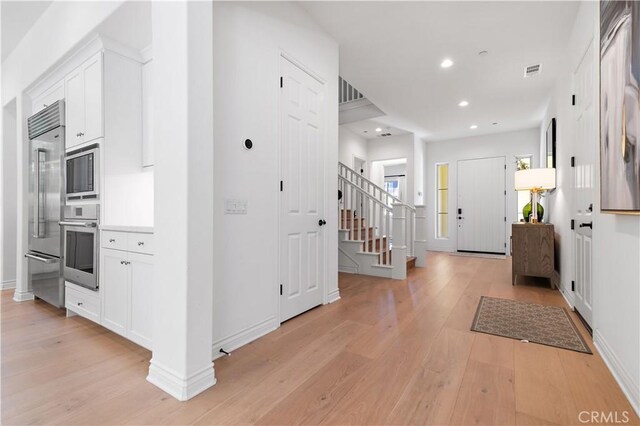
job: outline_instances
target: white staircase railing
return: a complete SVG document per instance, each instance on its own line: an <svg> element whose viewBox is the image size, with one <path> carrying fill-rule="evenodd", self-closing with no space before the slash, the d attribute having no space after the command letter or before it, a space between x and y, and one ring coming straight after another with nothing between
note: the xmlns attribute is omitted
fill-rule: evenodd
<svg viewBox="0 0 640 426"><path fill-rule="evenodd" d="M339 208L340 228L348 231L346 240L362 241L362 252L378 255L378 264L382 266L394 267L393 278L406 278L406 258L414 255L415 246L416 218L416 208L405 203L368 179L342 163L339 163L338 188L340 192ZM392 247L394 255L390 255Z"/></svg>

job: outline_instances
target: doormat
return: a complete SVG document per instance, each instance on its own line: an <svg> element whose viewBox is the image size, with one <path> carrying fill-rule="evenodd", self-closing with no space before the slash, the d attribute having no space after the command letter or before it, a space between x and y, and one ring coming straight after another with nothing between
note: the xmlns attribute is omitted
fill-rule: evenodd
<svg viewBox="0 0 640 426"><path fill-rule="evenodd" d="M525 341L591 354L591 351L564 308L555 306L549 306L512 300L482 296L475 315L471 329L473 331Z"/></svg>

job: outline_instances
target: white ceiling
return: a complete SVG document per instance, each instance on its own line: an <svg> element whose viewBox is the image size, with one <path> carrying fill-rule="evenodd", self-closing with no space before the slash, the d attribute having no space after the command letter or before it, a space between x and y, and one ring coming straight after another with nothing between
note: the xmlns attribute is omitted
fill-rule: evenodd
<svg viewBox="0 0 640 426"><path fill-rule="evenodd" d="M353 132L366 139L378 139L382 133L390 133L395 136L411 133L406 130L389 125L386 121L386 117L381 118L371 119L354 122L341 125L343 127L345 127ZM381 132L375 132L376 127L382 129Z"/></svg>
<svg viewBox="0 0 640 426"><path fill-rule="evenodd" d="M387 114L384 122L417 134L429 141L442 140L534 127L540 124L555 79L558 75L571 28L577 12L578 2L301 2L301 4L340 45L340 74ZM525 79L523 75L525 66L542 63L542 74ZM451 68L444 69L439 66L444 58L450 58L455 62ZM463 99L471 103L465 109L456 105ZM485 57L477 54L484 50L490 52ZM479 126L474 131L469 128L473 123Z"/></svg>
<svg viewBox="0 0 640 426"><path fill-rule="evenodd" d="M1 60L3 63L7 56L12 52L28 31L50 5L53 1L10 1L2 0L0 3L2 20L0 24L1 30Z"/></svg>

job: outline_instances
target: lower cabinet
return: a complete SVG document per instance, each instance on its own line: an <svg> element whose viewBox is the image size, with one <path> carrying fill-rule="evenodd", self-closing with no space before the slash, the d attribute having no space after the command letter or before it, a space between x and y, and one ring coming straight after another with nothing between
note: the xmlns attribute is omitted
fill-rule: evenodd
<svg viewBox="0 0 640 426"><path fill-rule="evenodd" d="M107 248L103 247L101 251L101 277L100 284L102 320L102 325L115 332L148 349L152 347L153 313L152 307L153 285L153 255ZM135 238L134 233L128 238Z"/></svg>

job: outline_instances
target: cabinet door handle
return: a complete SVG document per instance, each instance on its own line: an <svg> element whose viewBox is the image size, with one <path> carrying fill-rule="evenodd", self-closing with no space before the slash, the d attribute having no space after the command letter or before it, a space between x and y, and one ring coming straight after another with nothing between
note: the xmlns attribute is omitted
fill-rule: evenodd
<svg viewBox="0 0 640 426"><path fill-rule="evenodd" d="M81 302L77 302L77 306L83 306L83 303Z"/></svg>
<svg viewBox="0 0 640 426"><path fill-rule="evenodd" d="M138 241L138 246L143 246L144 244L144 242L142 241Z"/></svg>
<svg viewBox="0 0 640 426"><path fill-rule="evenodd" d="M114 243L116 240L111 238L110 240L109 238L109 242L111 243Z"/></svg>

